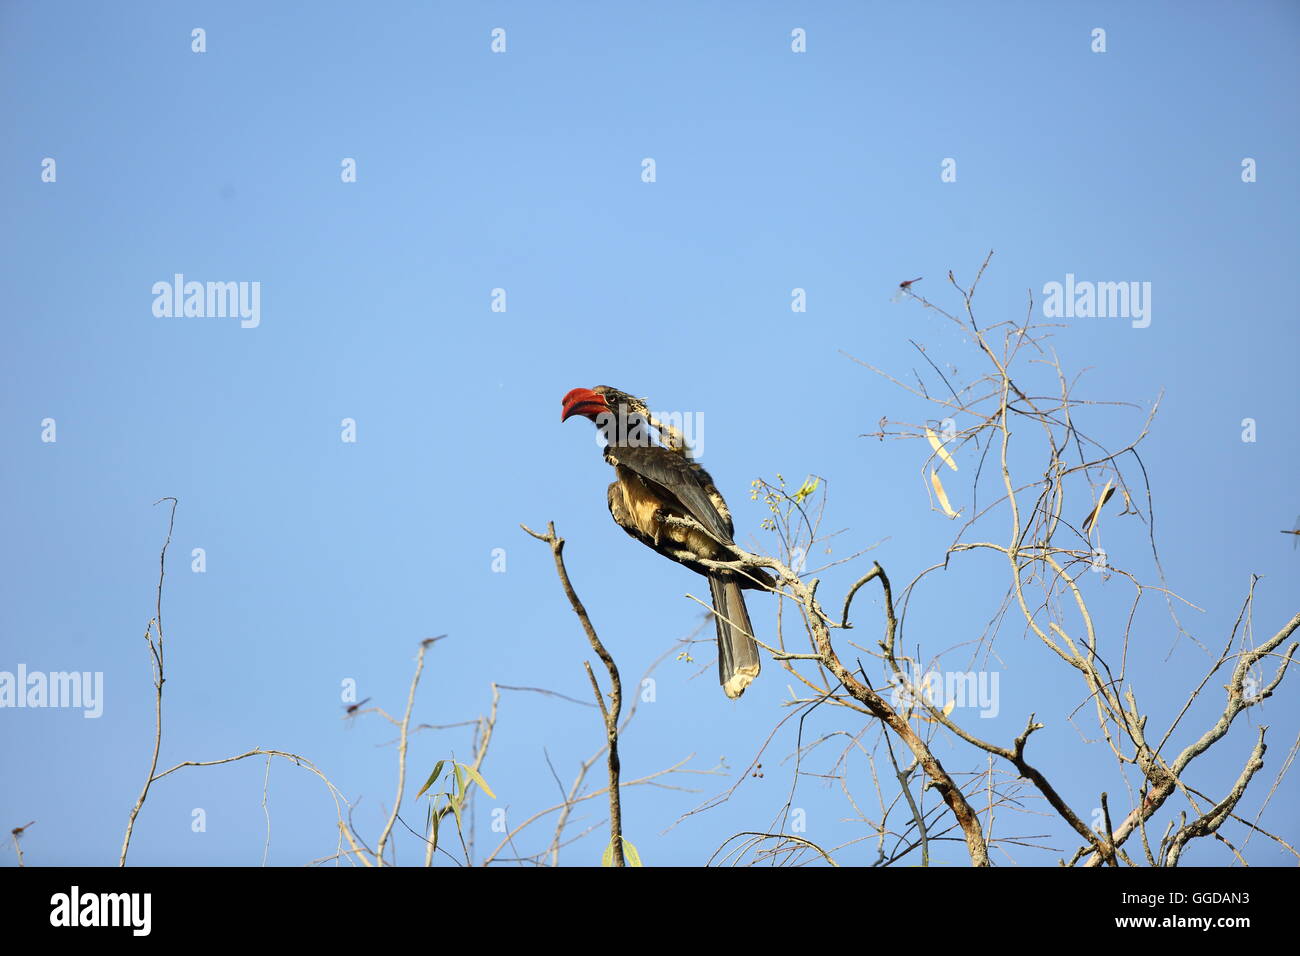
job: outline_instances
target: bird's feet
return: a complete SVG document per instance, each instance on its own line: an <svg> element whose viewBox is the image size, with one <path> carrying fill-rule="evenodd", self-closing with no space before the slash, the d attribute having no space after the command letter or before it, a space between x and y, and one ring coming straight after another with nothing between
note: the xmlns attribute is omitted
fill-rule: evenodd
<svg viewBox="0 0 1300 956"><path fill-rule="evenodd" d="M659 509L656 513L656 519L658 524L663 527L672 527L708 534L705 528L694 518L672 514L664 509Z"/></svg>

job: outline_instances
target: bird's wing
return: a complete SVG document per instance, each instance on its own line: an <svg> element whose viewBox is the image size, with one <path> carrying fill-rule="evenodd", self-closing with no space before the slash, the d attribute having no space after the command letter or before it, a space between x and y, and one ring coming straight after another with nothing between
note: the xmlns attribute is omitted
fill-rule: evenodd
<svg viewBox="0 0 1300 956"><path fill-rule="evenodd" d="M708 473L699 465L666 448L655 446L608 446L605 455L610 464L628 469L645 481L663 492L666 498L679 504L683 513L692 517L711 535L721 542L728 544L732 542L733 527L729 514ZM721 510L714 502L721 502Z"/></svg>

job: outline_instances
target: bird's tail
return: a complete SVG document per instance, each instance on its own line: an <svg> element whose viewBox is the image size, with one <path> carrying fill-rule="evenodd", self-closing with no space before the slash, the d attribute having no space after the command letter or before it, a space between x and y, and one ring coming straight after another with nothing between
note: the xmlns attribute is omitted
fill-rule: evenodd
<svg viewBox="0 0 1300 956"><path fill-rule="evenodd" d="M759 673L761 665L758 646L752 635L753 630L739 583L732 579L709 576L717 631L720 682L728 698L738 698Z"/></svg>

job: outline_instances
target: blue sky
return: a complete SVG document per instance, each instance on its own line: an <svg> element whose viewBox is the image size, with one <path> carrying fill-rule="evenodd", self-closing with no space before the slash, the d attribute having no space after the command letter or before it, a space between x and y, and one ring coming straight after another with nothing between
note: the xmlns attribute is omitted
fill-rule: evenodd
<svg viewBox="0 0 1300 956"><path fill-rule="evenodd" d="M103 672L104 715L55 708L0 711L0 826L36 821L22 844L31 864L113 864L149 759L153 709L145 641L169 494L179 498L165 601L168 678L161 766L271 747L310 756L355 801L357 826L377 835L396 782L391 730L372 715L342 722L341 682L393 712L402 709L419 640L448 633L430 653L414 719L444 725L486 713L492 681L587 698L588 647L559 590L548 551L517 528L558 523L575 583L628 680L699 625L702 581L626 538L604 509L608 474L586 422L559 424L559 397L576 385L612 384L707 420L705 461L732 505L741 542L771 544L748 492L753 477L825 475L838 557L883 540L873 555L901 583L940 558L954 527L928 505L919 444L863 439L881 417L920 422L930 411L843 354L908 377L920 361L909 338L967 372L971 347L916 304L889 302L903 278L948 307L947 269L966 279L996 249L976 302L984 322L1023 318L1027 293L1064 278L1152 283L1152 323L1071 318L1053 341L1092 396L1142 407L1092 413L1092 433L1119 447L1165 391L1144 455L1157 501L1157 533L1169 585L1203 609L1182 619L1217 654L1256 572L1255 633L1269 635L1295 613L1300 552L1280 530L1296 526L1297 314L1287 283L1300 256L1296 177L1299 10L1292 4L577 4L4 4L0 7L0 191L6 338L0 387L4 540L0 595L0 670ZM737 704L723 698L713 673L668 657L622 748L629 779L696 755L690 766L729 773L684 781L700 794L642 788L627 795L624 828L649 864L701 864L731 832L768 829L791 788L792 721L730 802L671 824L732 784L786 710L788 678L773 664ZM134 864L258 864L266 838L261 763L247 761L159 781L136 826ZM1040 767L1082 811L1124 791L1109 759L1068 723L1080 687L1011 621L998 641L1002 713L977 729L1008 743L1034 710L1051 724L1033 739ZM593 710L534 694L506 692L485 774L500 799L478 806L478 849L496 845L486 811L499 805L514 822L556 801L548 756L565 785L602 739ZM916 595L907 638L933 653L980 635L1005 586L995 563L973 560ZM271 864L297 865L334 852L334 809L315 779L285 764L270 771ZM1165 726L1210 661L1152 612L1130 666L1153 725ZM1241 811L1252 820L1298 733L1295 694L1286 685L1190 773L1207 793L1236 777L1260 722L1271 726L1266 767ZM260 283L260 322L155 316L153 285L180 272L192 280ZM833 846L864 834L838 790L807 776L795 788L812 839ZM1055 820L1030 816L1007 825L1054 850L1015 849L1015 863L1053 863L1076 846ZM411 750L412 777L471 746L463 728L422 734ZM1296 782L1284 781L1263 819L1292 843L1300 836ZM944 738L935 747L952 770L982 769L984 761ZM824 575L830 606L865 568L856 563ZM1115 532L1115 560L1146 561L1141 534ZM569 864L599 861L600 832L565 850ZM1287 864L1287 855L1257 836L1248 855L1254 864ZM1122 608L1122 582L1095 583L1102 606ZM749 599L756 626L773 623L773 598ZM805 733L860 728L820 712ZM963 865L960 844L939 845L935 862ZM1224 863L1220 849L1194 846L1189 862ZM844 863L872 862L867 843L845 850ZM1206 705L1188 717L1198 734L1215 710ZM590 802L580 827L600 822L603 801ZM791 52L792 29L806 30L807 53ZM806 289L807 312L791 312L793 288ZM357 442L340 441L344 418L356 420ZM190 571L192 549L205 549L206 572ZM206 53L191 51L193 28L206 30ZM874 628L875 595L857 611ZM407 834L398 859L420 855Z"/></svg>

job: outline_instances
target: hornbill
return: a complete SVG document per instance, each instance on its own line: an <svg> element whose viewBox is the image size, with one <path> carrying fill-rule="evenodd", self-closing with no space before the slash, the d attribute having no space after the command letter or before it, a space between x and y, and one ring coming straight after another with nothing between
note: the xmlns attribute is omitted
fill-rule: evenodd
<svg viewBox="0 0 1300 956"><path fill-rule="evenodd" d="M762 589L775 586L777 580L766 571L736 572L715 570L700 564L700 560L731 561L734 529L729 509L708 472L690 457L686 447L662 447L651 440L652 416L643 401L610 386L571 389L562 400L562 422L576 415L590 418L605 435L604 459L615 469L616 479L608 488L607 503L614 521L633 537L663 555L709 578L717 634L720 682L728 698L738 698L759 673L761 662L741 588ZM679 435L668 440L681 444Z"/></svg>

